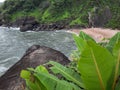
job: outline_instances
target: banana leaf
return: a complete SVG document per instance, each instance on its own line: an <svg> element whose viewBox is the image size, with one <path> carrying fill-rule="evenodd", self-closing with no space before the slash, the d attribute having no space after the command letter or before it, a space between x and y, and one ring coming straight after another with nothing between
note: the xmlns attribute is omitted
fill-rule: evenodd
<svg viewBox="0 0 120 90"><path fill-rule="evenodd" d="M52 65L52 67L50 68L54 74L61 74L64 78L65 76L65 79L69 80L69 81L74 83L80 87L83 88L85 88L80 76L81 75L74 70L70 68L68 68L56 62L51 61L47 63Z"/></svg>
<svg viewBox="0 0 120 90"><path fill-rule="evenodd" d="M80 53L81 52L82 52L86 44L86 41L81 38L82 37L77 36L74 34L73 33L73 37L77 47Z"/></svg>
<svg viewBox="0 0 120 90"><path fill-rule="evenodd" d="M107 49L100 46L92 41L88 41L87 44L84 49L82 53L81 52L81 57L79 61L78 62L78 68L81 74L81 77L85 86L87 89L88 90L111 90L113 82L114 75L111 74L114 72L114 57L112 55Z"/></svg>
<svg viewBox="0 0 120 90"><path fill-rule="evenodd" d="M119 32L113 36L110 40L108 44L107 43L106 47L111 53L113 50L113 48L116 43L120 42L120 32Z"/></svg>
<svg viewBox="0 0 120 90"><path fill-rule="evenodd" d="M24 70L22 70L20 75L24 80L25 78L26 84L28 86L24 87L28 90L47 90L44 86L37 78L32 75L30 71Z"/></svg>
<svg viewBox="0 0 120 90"><path fill-rule="evenodd" d="M114 89L115 89L116 83L119 78L120 74L120 42L117 42L114 46L113 51L113 53L112 51L114 58L115 56L115 70L114 81L112 87Z"/></svg>
<svg viewBox="0 0 120 90"><path fill-rule="evenodd" d="M45 73L45 72L41 70L41 66L37 66L40 67L39 70L39 72L36 72L35 70L34 76L38 78L38 79L47 89L48 90L63 90L61 89L68 90L81 90L81 88L76 85L75 84L64 80L60 80L55 76L52 75L48 73ZM43 65L42 67L44 68Z"/></svg>
<svg viewBox="0 0 120 90"><path fill-rule="evenodd" d="M96 42L93 38L81 31L79 34L79 38L80 36L83 40L88 41L90 41L88 40Z"/></svg>

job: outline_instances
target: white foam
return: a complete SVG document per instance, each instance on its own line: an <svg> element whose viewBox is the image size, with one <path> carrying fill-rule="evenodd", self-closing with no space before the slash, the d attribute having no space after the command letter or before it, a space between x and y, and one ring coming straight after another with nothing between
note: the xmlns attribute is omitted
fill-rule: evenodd
<svg viewBox="0 0 120 90"><path fill-rule="evenodd" d="M4 63L11 60L15 59L18 60L20 58L18 57L11 57L0 61L0 63Z"/></svg>
<svg viewBox="0 0 120 90"><path fill-rule="evenodd" d="M9 29L16 30L20 30L20 27L8 27Z"/></svg>
<svg viewBox="0 0 120 90"><path fill-rule="evenodd" d="M9 29L16 30L20 30L20 27L8 27L0 26L1 29Z"/></svg>
<svg viewBox="0 0 120 90"><path fill-rule="evenodd" d="M0 73L4 72L9 68L3 67L5 66L0 66Z"/></svg>

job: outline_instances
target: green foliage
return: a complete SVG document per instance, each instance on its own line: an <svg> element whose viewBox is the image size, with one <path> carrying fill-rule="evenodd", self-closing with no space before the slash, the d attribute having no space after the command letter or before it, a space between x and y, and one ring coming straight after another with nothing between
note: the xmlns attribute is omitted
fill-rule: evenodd
<svg viewBox="0 0 120 90"><path fill-rule="evenodd" d="M84 82L88 90L110 90L110 89L112 85L111 85L113 81L113 79L112 81L113 75L111 78L112 71L114 67L114 58L113 58L111 53L106 49L102 47L91 41L87 41L87 46L86 44L85 48L81 54L78 64L78 66L79 70L82 75L82 79ZM103 53L104 51L104 55ZM109 84L108 82L109 80ZM108 87L109 85L109 89Z"/></svg>
<svg viewBox="0 0 120 90"><path fill-rule="evenodd" d="M115 45L116 44L119 42L120 42L120 33L119 31L116 35L111 38L108 44L106 44L106 48L111 52L112 52Z"/></svg>
<svg viewBox="0 0 120 90"><path fill-rule="evenodd" d="M107 22L106 27L109 27L115 29L120 29L120 21L119 23L120 17L120 5L119 7L120 3L120 0L113 1L111 0L110 1L109 3L113 3L108 5L110 6L112 13L112 19L110 19L108 23Z"/></svg>
<svg viewBox="0 0 120 90"><path fill-rule="evenodd" d="M43 66L39 66L35 69L30 69L26 72L29 73L31 73L31 77L29 74L26 74L23 70L21 73L21 77L25 79L28 87L26 88L29 90L62 90L64 87L64 90L81 90L81 88L72 82L67 81L67 80L61 79L61 80L55 76L52 76L54 75L48 73L47 69ZM53 62L51 62L49 63L53 65L52 70L55 69L53 73L60 73L62 72L61 76L62 74L64 77L68 77L66 78L71 81L73 80L75 82L79 84L80 83L82 83L78 81L80 80L79 74L78 76L75 76L76 75L74 71L72 73L71 70L66 68L61 65L59 65L60 64ZM26 75L28 76L26 78L25 75ZM61 68L57 68L60 66ZM84 84L80 84L81 86ZM58 70L57 72L55 71ZM27 78L29 77L30 79ZM59 66L57 66L58 64ZM74 76L72 76L73 74ZM77 80L78 78L79 80ZM65 70L67 71L64 71Z"/></svg>
<svg viewBox="0 0 120 90"><path fill-rule="evenodd" d="M95 12L94 9L95 7L99 8L99 15L101 15L102 17L101 10L103 10L106 6L110 7L110 9L112 13L112 19L108 21L108 23L104 26L106 27L115 28L113 29L118 28L119 30L120 26L120 22L119 24L120 17L120 13L119 0L114 1L112 0L6 0L0 9L1 15L7 15L3 18L5 18L5 22L7 20L11 22L15 19L16 19L21 16L21 17L23 16L23 12L27 14L25 15L31 16L31 15L35 17L37 19L42 23L48 23L48 24L57 22L61 23L66 23L71 26L77 25L78 26L84 27L88 27L89 24L88 19L88 12ZM19 12L19 16L18 14Z"/></svg>
<svg viewBox="0 0 120 90"><path fill-rule="evenodd" d="M86 42L86 40L89 41L90 40L94 42L96 41L88 35L83 32L80 32L79 35L79 37L73 34L74 39L77 47L78 47L78 50L74 50L72 54L71 53L71 57L74 61L78 61L78 60L80 57L81 52L83 51L86 44L85 40Z"/></svg>
<svg viewBox="0 0 120 90"><path fill-rule="evenodd" d="M36 77L31 73L30 72L31 70L32 73L34 69L29 68L29 69L30 71L22 70L21 73L21 75L20 76L25 79L26 83L26 85L29 86L25 89L30 90L47 90L44 86L39 80L37 77ZM42 70L40 71L44 71L45 73L49 73L45 71L47 71L44 67L40 66L41 67L37 67L36 70L37 72L38 68Z"/></svg>
<svg viewBox="0 0 120 90"><path fill-rule="evenodd" d="M119 78L120 74L120 40L119 42L120 37L120 33L118 33L113 37L111 38L109 43L106 44L106 46L101 46L101 44L97 43L89 36L82 32L80 32L79 36L73 35L75 41L78 48L79 49L75 52L78 56L76 60L77 61L71 61L71 64L68 66L64 66L56 62L52 61L49 62L45 64L45 66L41 65L37 67L35 68L37 69L29 68L21 72L21 77L25 79L27 86L26 88L29 90L62 90L64 87L64 90L119 90L120 86L120 82ZM48 70L44 67L47 65L49 66L49 69Z"/></svg>
<svg viewBox="0 0 120 90"><path fill-rule="evenodd" d="M37 21L41 22L42 19L39 17L42 17L42 13L44 13L37 8L31 12L29 12L29 16L31 16L35 17Z"/></svg>
<svg viewBox="0 0 120 90"><path fill-rule="evenodd" d="M26 13L24 12L18 12L20 11L17 12L11 16L11 20L14 21L19 18L26 16Z"/></svg>
<svg viewBox="0 0 120 90"><path fill-rule="evenodd" d="M102 45L101 47L99 43L96 43L92 40L88 40L88 38L87 37L84 41L85 44L85 42L87 43L83 48L81 53L78 59L76 60L78 60L77 64L79 72L81 73L81 77L85 85L88 90L119 90L118 87L119 87L119 83L118 78L119 80L120 70L120 52L120 43L119 41L120 37L120 33L117 33L114 37L110 39L110 42L103 47ZM78 36L74 37L76 43L78 43L82 45L81 43L81 37ZM78 47L78 51L79 50L81 47ZM118 83L115 82L117 82L118 80ZM77 38L77 42L76 40ZM79 40L80 42L78 42ZM116 86L116 89L115 88Z"/></svg>
<svg viewBox="0 0 120 90"><path fill-rule="evenodd" d="M75 71L70 68L67 68L58 63L51 61L47 64L49 64L54 65L50 68L54 74L60 74L69 81L73 82L74 83L80 87L82 87L83 89L84 86L81 79L80 74L76 73Z"/></svg>
<svg viewBox="0 0 120 90"><path fill-rule="evenodd" d="M73 26L71 25L75 25L86 26L86 23L83 23L81 19L79 18L76 19L71 21L70 25Z"/></svg>
<svg viewBox="0 0 120 90"><path fill-rule="evenodd" d="M120 20L120 16L116 16L116 18L113 18L110 20L109 21L106 25L107 29L108 27L111 28L116 29L120 29L120 22L117 20Z"/></svg>

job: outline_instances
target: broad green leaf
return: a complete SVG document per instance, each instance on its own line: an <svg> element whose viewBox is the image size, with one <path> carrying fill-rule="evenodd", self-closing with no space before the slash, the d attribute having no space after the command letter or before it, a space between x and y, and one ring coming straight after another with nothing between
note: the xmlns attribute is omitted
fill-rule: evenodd
<svg viewBox="0 0 120 90"><path fill-rule="evenodd" d="M81 79L80 74L79 74L73 70L62 65L56 62L51 61L47 64L51 64L53 66L49 69L51 69L53 73L57 74L61 74L63 76L68 80L74 83L80 87L85 88Z"/></svg>
<svg viewBox="0 0 120 90"><path fill-rule="evenodd" d="M116 64L119 64L119 66L120 66L120 42L117 43L114 45L113 52L112 52L114 57L115 57L115 62L116 62ZM120 75L120 69L119 69L119 75ZM119 67L120 68L120 67Z"/></svg>
<svg viewBox="0 0 120 90"><path fill-rule="evenodd" d="M47 90L38 79L33 76L33 74L30 71L33 71L35 69L29 68L30 71L27 71L27 70L22 70L20 76L25 79L26 82L26 85L27 85L26 88L28 88L28 90Z"/></svg>
<svg viewBox="0 0 120 90"><path fill-rule="evenodd" d="M34 76L38 78L41 83L48 89L46 90L63 90L61 89L68 90L81 90L79 86L78 88L78 86L74 84L64 80L60 80L56 77L52 75L41 70L38 71L40 72L36 72L35 71Z"/></svg>
<svg viewBox="0 0 120 90"><path fill-rule="evenodd" d="M80 53L81 52L82 52L86 44L86 40L85 42L81 37L77 36L74 34L73 33L73 37L75 41L77 47Z"/></svg>
<svg viewBox="0 0 120 90"><path fill-rule="evenodd" d="M86 41L90 41L88 40L96 42L95 41L94 39L93 39L88 35L81 31L79 34L79 36L78 36L74 34L73 33L74 40L76 44L78 49L74 51L71 55L71 59L75 61L79 61L78 60L80 57L80 55L84 48L86 44Z"/></svg>
<svg viewBox="0 0 120 90"><path fill-rule="evenodd" d="M89 41L84 50L81 54L81 57L78 63L78 68L81 74L81 77L84 83L86 88L89 90L110 90L112 86L113 80L114 79L109 79L115 77L111 75L113 71L114 65L114 59L112 55L107 49L102 47L95 43L91 41Z"/></svg>
<svg viewBox="0 0 120 90"><path fill-rule="evenodd" d="M81 31L79 34L79 38L80 37L84 40L89 41L90 40L96 42L93 38Z"/></svg>
<svg viewBox="0 0 120 90"><path fill-rule="evenodd" d="M26 70L22 70L20 74L20 78L21 77L24 79L30 79L31 73L30 72Z"/></svg>
<svg viewBox="0 0 120 90"><path fill-rule="evenodd" d="M114 45L118 42L120 42L120 32L119 32L113 36L110 40L108 44L107 43L106 47L110 52L112 52Z"/></svg>
<svg viewBox="0 0 120 90"><path fill-rule="evenodd" d="M47 90L36 78L34 82L30 80L26 80L27 88L29 90Z"/></svg>
<svg viewBox="0 0 120 90"><path fill-rule="evenodd" d="M116 86L116 82L119 77L120 73L120 42L117 42L114 46L113 50L113 54L115 58L115 70L114 81L112 87L113 90L114 90L115 86Z"/></svg>
<svg viewBox="0 0 120 90"><path fill-rule="evenodd" d="M41 72L41 71L45 73L49 73L48 70L43 66L41 65L35 68L35 72Z"/></svg>

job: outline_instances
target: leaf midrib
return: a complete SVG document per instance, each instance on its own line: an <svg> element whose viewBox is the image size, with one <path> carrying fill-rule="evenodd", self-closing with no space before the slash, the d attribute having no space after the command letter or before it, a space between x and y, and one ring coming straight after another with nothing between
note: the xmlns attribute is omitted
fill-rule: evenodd
<svg viewBox="0 0 120 90"><path fill-rule="evenodd" d="M118 52L118 56L116 64L115 72L114 81L112 86L112 90L114 90L115 89L116 81L118 77L119 68L120 62L120 49Z"/></svg>
<svg viewBox="0 0 120 90"><path fill-rule="evenodd" d="M105 87L103 83L102 77L100 73L99 68L97 64L95 56L91 47L90 49L93 60L94 64L95 64L96 70L100 84L102 90L105 90Z"/></svg>
<svg viewBox="0 0 120 90"><path fill-rule="evenodd" d="M58 69L60 68L56 66L56 68L60 71L64 73L64 75L65 75L72 79L73 81L74 82L81 87L84 88L84 85L72 77L68 74L63 71L64 70Z"/></svg>

